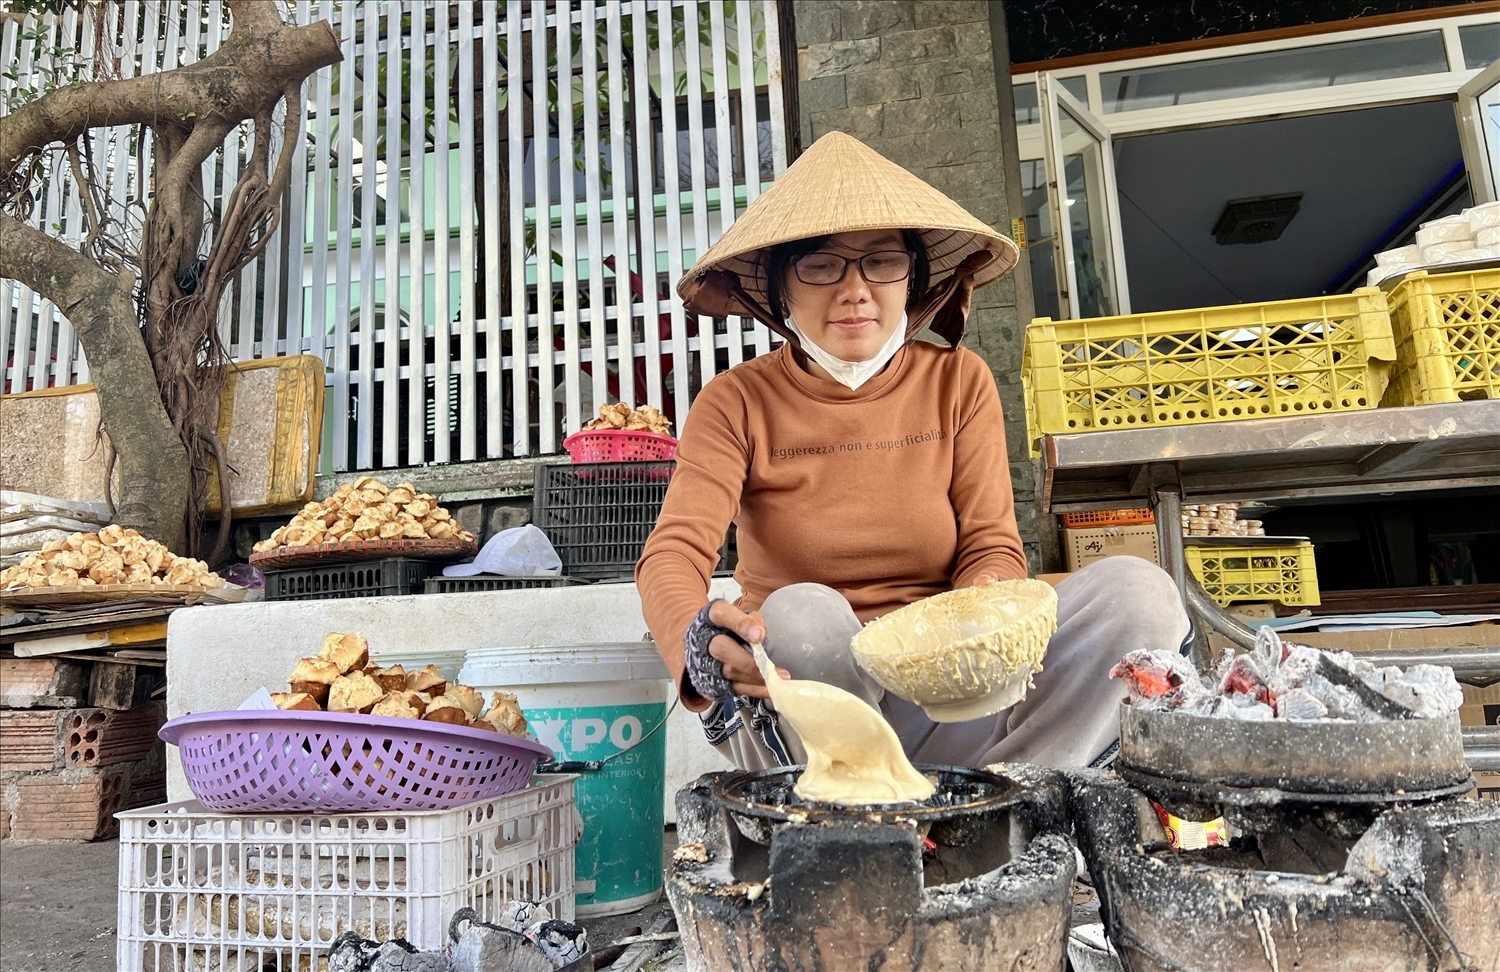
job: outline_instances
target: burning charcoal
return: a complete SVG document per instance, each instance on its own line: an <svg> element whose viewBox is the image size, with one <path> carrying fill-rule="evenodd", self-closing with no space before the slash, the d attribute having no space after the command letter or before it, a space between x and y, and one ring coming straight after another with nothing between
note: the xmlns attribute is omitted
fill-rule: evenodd
<svg viewBox="0 0 1500 972"><path fill-rule="evenodd" d="M1274 705L1275 697L1266 681L1273 671L1266 666L1264 658L1253 652L1235 658L1220 683L1220 693L1227 697L1245 697L1269 707Z"/></svg>
<svg viewBox="0 0 1500 972"><path fill-rule="evenodd" d="M1317 672L1321 652L1317 649L1301 645L1285 645L1286 656L1270 675L1267 685L1273 695L1278 697L1301 687Z"/></svg>
<svg viewBox="0 0 1500 972"><path fill-rule="evenodd" d="M1187 692L1204 689L1201 678L1188 660L1175 652L1138 650L1129 653L1110 670L1109 677L1119 678L1124 682L1130 701L1134 703L1164 695L1173 689L1182 688Z"/></svg>
<svg viewBox="0 0 1500 972"><path fill-rule="evenodd" d="M1326 718L1330 709L1305 688L1297 687L1277 696L1276 715L1282 719L1301 721L1312 721Z"/></svg>
<svg viewBox="0 0 1500 972"><path fill-rule="evenodd" d="M582 927L560 919L556 919L535 923L527 929L526 938L535 944L552 963L555 969L579 959L587 949L587 933Z"/></svg>
<svg viewBox="0 0 1500 972"><path fill-rule="evenodd" d="M1462 703L1462 692L1448 667L1416 665L1405 671L1395 667L1378 668L1348 652L1326 652L1311 647L1283 642L1272 628L1264 625L1257 633L1255 646L1245 654L1220 653L1211 680L1199 676L1187 660L1172 652L1135 651L1125 656L1110 672L1110 676L1124 680L1130 703L1147 711L1254 720L1277 718L1302 721L1329 719L1368 722L1399 718L1444 718L1452 715Z"/></svg>

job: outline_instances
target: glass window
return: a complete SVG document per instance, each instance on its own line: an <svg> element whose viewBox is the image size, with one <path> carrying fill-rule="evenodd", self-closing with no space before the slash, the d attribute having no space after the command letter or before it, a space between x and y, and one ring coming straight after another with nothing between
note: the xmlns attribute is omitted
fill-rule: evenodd
<svg viewBox="0 0 1500 972"><path fill-rule="evenodd" d="M1020 126L1040 123L1040 117L1036 83L1014 84L1014 104L1016 124ZM1088 104L1086 79L1083 75L1057 79L1059 84L1084 105Z"/></svg>
<svg viewBox="0 0 1500 972"><path fill-rule="evenodd" d="M1044 160L1022 160L1021 169L1024 215L1027 239L1027 253L1030 267L1035 317L1060 318L1054 259L1054 250Z"/></svg>
<svg viewBox="0 0 1500 972"><path fill-rule="evenodd" d="M1449 71L1441 32L1435 30L1193 62L1107 73L1101 76L1105 112L1111 113L1369 81Z"/></svg>
<svg viewBox="0 0 1500 972"><path fill-rule="evenodd" d="M1490 170L1491 192L1500 186L1500 155L1500 81L1477 95L1479 116L1478 123L1481 149L1488 158ZM1471 177L1477 177L1478 173L1471 172Z"/></svg>
<svg viewBox="0 0 1500 972"><path fill-rule="evenodd" d="M1057 79L1058 83L1070 93L1076 99L1086 106L1088 104L1087 85L1085 76L1075 76Z"/></svg>
<svg viewBox="0 0 1500 972"><path fill-rule="evenodd" d="M1103 145L1064 109L1059 112L1061 138L1064 156L1064 174L1067 186L1063 210L1071 231L1079 313L1081 317L1094 317L1114 314L1113 284L1110 278L1110 244L1103 197Z"/></svg>
<svg viewBox="0 0 1500 972"><path fill-rule="evenodd" d="M1459 34L1466 68L1471 70L1484 68L1500 59L1500 23L1486 23L1460 27Z"/></svg>
<svg viewBox="0 0 1500 972"><path fill-rule="evenodd" d="M1035 83L1013 85L1014 99L1015 121L1018 126L1040 123L1037 87Z"/></svg>

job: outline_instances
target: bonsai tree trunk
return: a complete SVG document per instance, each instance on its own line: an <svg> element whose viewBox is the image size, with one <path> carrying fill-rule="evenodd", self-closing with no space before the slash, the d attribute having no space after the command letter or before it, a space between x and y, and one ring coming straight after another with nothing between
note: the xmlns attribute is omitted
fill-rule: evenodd
<svg viewBox="0 0 1500 972"><path fill-rule="evenodd" d="M342 57L338 40L325 22L298 27L282 22L277 5L259 0L225 0L234 20L231 35L216 52L191 65L123 80L92 81L57 87L0 119L0 275L18 280L57 306L74 325L98 390L103 422L115 449L121 481L116 518L178 550L198 554L207 473L217 462L221 483L228 483L216 426L226 358L217 341L219 304L238 272L259 255L276 226L300 127L296 109L274 118L278 104L298 105L307 76ZM92 128L134 125L153 137L152 201L139 240L111 223L75 147ZM68 150L85 215L85 241L77 251L27 223L35 181L46 177L36 159L59 145ZM245 168L229 194L207 255L202 255L206 206L200 169L234 127L247 120L254 123L254 140ZM272 133L281 134L280 155L271 163ZM218 551L228 539L226 501Z"/></svg>

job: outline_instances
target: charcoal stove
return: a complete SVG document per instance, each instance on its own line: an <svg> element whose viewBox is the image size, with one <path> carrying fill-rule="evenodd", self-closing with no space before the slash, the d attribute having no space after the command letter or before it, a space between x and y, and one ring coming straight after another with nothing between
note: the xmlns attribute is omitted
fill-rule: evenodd
<svg viewBox="0 0 1500 972"><path fill-rule="evenodd" d="M1074 820L1110 936L1130 972L1219 968L1347 972L1414 970L1500 969L1500 805L1457 797L1471 786L1456 719L1379 722L1243 722L1127 708L1123 708L1121 750L1115 771L1072 773ZM1186 820L1206 820L1223 814L1240 834L1230 845L1185 852L1172 849L1151 806L1152 799Z"/></svg>
<svg viewBox="0 0 1500 972"><path fill-rule="evenodd" d="M917 766L938 783L934 796L922 804L845 807L804 802L792 790L803 767L706 774L677 795L679 849L667 875L667 892L677 915L689 969L717 972L873 968L900 970L1058 969L1062 966L1076 860L1068 825L1066 779L1058 773L1017 764L981 770L941 766Z"/></svg>

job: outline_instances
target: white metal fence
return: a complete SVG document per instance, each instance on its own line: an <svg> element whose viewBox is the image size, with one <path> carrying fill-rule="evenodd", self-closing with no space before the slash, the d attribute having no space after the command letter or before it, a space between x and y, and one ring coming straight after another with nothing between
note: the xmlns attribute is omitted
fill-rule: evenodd
<svg viewBox="0 0 1500 972"><path fill-rule="evenodd" d="M749 320L687 316L669 286L788 163L775 0L510 0L506 2L301 0L283 7L298 24L326 19L343 40L345 60L311 78L303 96L304 132L277 236L225 299L220 334L236 360L311 352L327 362L324 469L360 469L550 453L606 399L655 404L680 419L697 389L714 374L772 347L769 331ZM38 23L7 21L0 39L0 63L14 65L15 79L0 78L0 97L23 95L47 57L74 47L79 63L92 64L100 41L118 77L154 71L208 55L229 34L229 15L217 0L127 0L104 8L109 21L98 31L71 12L47 21L41 46L29 31ZM66 319L14 281L0 281L0 387L9 392L88 381L88 370ZM151 145L129 129L95 131L90 146L117 216L138 226ZM77 190L61 158L54 158L33 220L76 242L81 230ZM247 126L204 166L205 198L215 210L231 188L250 144Z"/></svg>

